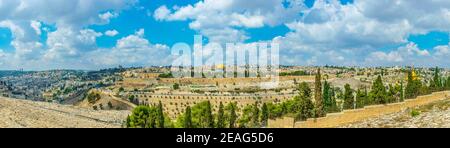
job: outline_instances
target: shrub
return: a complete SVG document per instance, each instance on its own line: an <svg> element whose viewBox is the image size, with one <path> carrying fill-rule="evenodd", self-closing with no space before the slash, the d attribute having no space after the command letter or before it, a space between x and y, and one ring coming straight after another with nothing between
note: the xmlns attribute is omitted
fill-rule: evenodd
<svg viewBox="0 0 450 148"><path fill-rule="evenodd" d="M418 111L414 109L410 112L410 113L412 117L415 117L420 115L420 111Z"/></svg>

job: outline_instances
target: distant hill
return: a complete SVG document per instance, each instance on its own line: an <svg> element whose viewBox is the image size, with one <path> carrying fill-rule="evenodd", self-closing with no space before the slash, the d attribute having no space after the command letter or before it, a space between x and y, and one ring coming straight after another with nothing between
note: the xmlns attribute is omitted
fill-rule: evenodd
<svg viewBox="0 0 450 148"><path fill-rule="evenodd" d="M0 71L0 78L4 77L13 76L19 76L24 75L29 73L33 73L32 72L26 71Z"/></svg>
<svg viewBox="0 0 450 148"><path fill-rule="evenodd" d="M131 113L128 111L96 111L68 105L64 105L42 102L37 102L0 97L0 128L4 127L23 128L120 128L122 121Z"/></svg>

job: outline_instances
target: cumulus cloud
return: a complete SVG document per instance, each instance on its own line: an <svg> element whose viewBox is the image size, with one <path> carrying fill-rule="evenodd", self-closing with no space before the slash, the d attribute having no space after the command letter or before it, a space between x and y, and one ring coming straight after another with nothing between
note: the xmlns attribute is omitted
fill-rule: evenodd
<svg viewBox="0 0 450 148"><path fill-rule="evenodd" d="M41 31L42 33L41 28L42 24L40 22L36 21L32 20L34 21L31 21L30 25L35 31L37 35L41 35Z"/></svg>
<svg viewBox="0 0 450 148"><path fill-rule="evenodd" d="M251 28L259 28L284 25L289 29L287 33L269 40L280 43L281 64L322 65L328 64L345 65L411 65L415 63L449 65L449 45L442 45L429 49L420 49L417 44L408 40L409 35L426 34L432 31L450 32L450 2L446 0L435 0L431 1L417 0L355 0L349 4L343 4L338 0L316 0L311 8L306 7L303 0L202 0L193 4L182 6L169 6L163 5L154 10L148 10L146 14L158 21L189 21L189 28L207 37L209 41L222 43L231 42L245 42L253 37L247 31ZM10 44L16 50L6 52L0 51L1 65L24 68L45 65L49 68L61 67L65 66L87 68L94 66L100 67L105 66L151 64L149 65L168 64L168 47L164 45L151 43L145 36L145 30L141 29L118 40L113 48L98 48L96 43L98 38L104 35L112 37L120 33L116 30L109 30L102 33L87 28L91 25L104 25L109 23L112 18L119 17L121 11L136 3L137 0L126 1L122 0L97 1L93 0L0 0L0 27L10 29L13 39ZM42 42L41 37L42 33L47 33L48 39ZM54 25L55 29L50 30L46 28L47 24Z"/></svg>
<svg viewBox="0 0 450 148"><path fill-rule="evenodd" d="M373 18L381 22L389 23L393 23L406 20L415 26L413 32L425 32L429 30L441 30L450 31L450 1L444 0L422 1L424 0L383 0L379 1L365 0L355 0L355 6L359 8L363 14L369 18Z"/></svg>
<svg viewBox="0 0 450 148"><path fill-rule="evenodd" d="M436 30L450 32L449 2L445 0L428 1L414 0L375 1L369 0L356 0L350 4L343 4L337 0L316 0L311 8L307 8L301 0L291 0L287 1L279 0L250 1L238 0L202 0L193 5L170 8L164 5L155 10L153 17L160 21L190 21L189 27L203 35L213 42L243 42L251 38L245 30L249 28L258 28L266 26L285 25L291 30L285 35L273 39L281 44L281 55L287 57L282 59L283 64L315 64L320 65L327 64L360 65L369 59L383 59L392 63L401 63L409 59L397 55L404 55L398 51L384 52L378 50L387 46L406 44L405 49L400 50L419 56L428 56L432 53L427 50L419 50L415 44L409 43L408 37L413 34L424 34ZM289 2L286 6L284 2Z"/></svg>
<svg viewBox="0 0 450 148"><path fill-rule="evenodd" d="M161 6L157 9L155 11L153 17L157 20L163 20L168 18L171 12L167 7L168 6L162 5L164 6Z"/></svg>
<svg viewBox="0 0 450 148"><path fill-rule="evenodd" d="M107 37L108 36L113 37L119 34L120 33L116 30L109 30L104 33Z"/></svg>
<svg viewBox="0 0 450 148"><path fill-rule="evenodd" d="M49 33L48 38L46 43L48 47L48 49L44 55L45 60L65 60L68 58L76 58L80 56L85 52L91 51L96 49L96 38L102 35L102 34L90 29L86 29L78 31L71 28L59 28L54 32Z"/></svg>
<svg viewBox="0 0 450 148"><path fill-rule="evenodd" d="M413 34L425 34L432 31L439 31L450 32L449 17L450 6L448 1L443 0L431 1L409 0L380 1L364 0L356 0L351 4L343 5L337 0L317 0L312 7L304 11L302 16L296 21L285 24L291 31L283 36L274 38L274 40L281 42L282 54L293 55L300 55L303 59L298 61L286 60L283 63L296 64L302 64L302 61L309 61L316 64L363 65L363 63L370 65L385 65L400 64L411 65L411 62L421 62L408 58L404 55L425 56L431 57L431 53L427 50L417 49L417 45L408 41L408 37ZM386 46L400 45L405 44L401 49L394 49L394 51L388 52L378 51L386 48ZM327 60L341 54L345 60L340 62L335 62ZM428 63L436 63L437 60L430 58L424 58L433 61ZM326 56L332 50L336 55ZM441 47L440 50L445 52L445 48ZM320 60L314 60L321 56Z"/></svg>
<svg viewBox="0 0 450 148"><path fill-rule="evenodd" d="M266 26L273 26L282 24L294 20L305 7L302 1L296 0L255 0L251 1L241 0L203 0L205 1L200 1L193 5L188 5L180 7L174 8L173 11L166 6L162 6L155 10L154 15L154 19L162 21L183 21L190 20L191 22L189 26L192 29L196 30L203 35L214 41L223 43L228 42L242 42L250 38L242 28L258 28Z"/></svg>
<svg viewBox="0 0 450 148"><path fill-rule="evenodd" d="M428 50L422 50L418 48L417 44L413 43L409 43L404 46L402 46L394 50L387 52L377 51L373 52L367 57L365 61L367 65L377 66L378 65L388 66L401 65L419 65L417 66L429 65L438 64L433 58L429 52Z"/></svg>
<svg viewBox="0 0 450 148"><path fill-rule="evenodd" d="M84 28L94 24L101 25L109 23L109 20L118 16L118 12L136 3L136 0L125 1L121 0L98 1L92 0L68 0L64 1L56 0L0 0L0 27L10 28L13 40L10 44L15 50L5 54L7 61L3 63L2 67L9 68L50 69L57 68L69 65L74 65L80 61L80 57L86 52L97 49L96 44L96 38L103 34ZM56 31L51 32L46 28L42 28L42 24L54 24ZM48 37L46 41L41 41L40 35L42 34L42 30L48 32ZM84 64L80 64L78 68Z"/></svg>
<svg viewBox="0 0 450 148"><path fill-rule="evenodd" d="M449 45L444 45L438 46L434 48L435 52L435 55L440 57L445 56L450 57L450 42Z"/></svg>
<svg viewBox="0 0 450 148"><path fill-rule="evenodd" d="M91 62L100 67L105 66L114 66L121 65L129 66L164 65L170 65L170 52L169 47L164 45L158 44L151 44L147 39L143 38L145 30L141 29L137 31L136 30L135 34L122 38L117 41L116 46L111 49L99 49L91 52L87 54L86 58Z"/></svg>
<svg viewBox="0 0 450 148"><path fill-rule="evenodd" d="M107 13L99 14L99 18L104 22L105 22L109 23L110 19L118 17L118 14L114 12L113 13L109 12L105 12Z"/></svg>

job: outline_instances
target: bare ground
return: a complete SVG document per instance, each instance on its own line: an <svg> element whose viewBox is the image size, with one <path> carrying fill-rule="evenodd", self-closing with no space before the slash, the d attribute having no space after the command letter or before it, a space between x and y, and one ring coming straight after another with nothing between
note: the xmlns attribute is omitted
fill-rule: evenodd
<svg viewBox="0 0 450 148"><path fill-rule="evenodd" d="M424 106L416 108L412 108L404 110L401 112L396 113L382 116L351 124L343 126L341 127L358 128L450 128L450 100L441 101L437 102ZM414 116L412 112L417 112Z"/></svg>
<svg viewBox="0 0 450 148"><path fill-rule="evenodd" d="M64 105L42 102L37 102L13 99L0 97L0 127L5 128L120 128L122 122L130 112L128 111L96 111L68 105Z"/></svg>

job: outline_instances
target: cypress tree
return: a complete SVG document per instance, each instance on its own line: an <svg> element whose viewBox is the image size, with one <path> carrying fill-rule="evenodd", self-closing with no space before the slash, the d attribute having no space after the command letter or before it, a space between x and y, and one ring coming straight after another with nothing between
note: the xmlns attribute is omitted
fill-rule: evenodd
<svg viewBox="0 0 450 148"><path fill-rule="evenodd" d="M258 101L255 101L255 104L253 106L252 117L253 127L259 127L259 115L260 111L258 105Z"/></svg>
<svg viewBox="0 0 450 148"><path fill-rule="evenodd" d="M336 100L336 94L334 89L330 87L331 104L331 107L330 112L340 112L340 109L337 105Z"/></svg>
<svg viewBox="0 0 450 148"><path fill-rule="evenodd" d="M387 85L389 86L389 90L387 92L387 97L386 95L387 103L391 103L395 102L396 91L393 85L391 84Z"/></svg>
<svg viewBox="0 0 450 148"><path fill-rule="evenodd" d="M353 91L350 86L351 85L347 84L344 87L344 109L354 109L354 98Z"/></svg>
<svg viewBox="0 0 450 148"><path fill-rule="evenodd" d="M214 128L214 119L212 114L212 110L210 101L207 101L206 108L204 112L205 117L204 117L206 121L206 127L209 128Z"/></svg>
<svg viewBox="0 0 450 148"><path fill-rule="evenodd" d="M236 107L235 103L229 103L228 107L229 111L229 128L234 128L235 126L235 125L237 118L236 110L237 106Z"/></svg>
<svg viewBox="0 0 450 148"><path fill-rule="evenodd" d="M191 109L189 105L186 109L184 119L184 128L193 128L192 122L192 118Z"/></svg>
<svg viewBox="0 0 450 148"><path fill-rule="evenodd" d="M266 103L263 103L263 105L261 111L262 112L261 115L261 123L263 127L266 127L268 123L269 115L269 111Z"/></svg>
<svg viewBox="0 0 450 148"><path fill-rule="evenodd" d="M404 87L403 89L404 85L403 87L403 81L401 81L400 86L400 91L399 89L400 93L400 102L403 102L405 98L404 91Z"/></svg>
<svg viewBox="0 0 450 148"><path fill-rule="evenodd" d="M330 112L330 111L332 107L332 101L331 90L330 85L326 80L324 83L323 97L324 103L324 111L326 112Z"/></svg>
<svg viewBox="0 0 450 148"><path fill-rule="evenodd" d="M160 100L158 106L157 110L157 114L159 122L158 123L158 127L160 128L164 128L164 119L165 119L164 117L163 106L161 101Z"/></svg>
<svg viewBox="0 0 450 148"><path fill-rule="evenodd" d="M367 97L365 92L364 92L360 89L357 90L356 101L356 108L363 108L365 104L366 98Z"/></svg>
<svg viewBox="0 0 450 148"><path fill-rule="evenodd" d="M321 117L325 116L324 104L322 96L322 92L321 75L320 68L319 68L315 77L315 87L314 92L315 90L315 95L314 100L315 98L316 115L317 117Z"/></svg>
<svg viewBox="0 0 450 148"><path fill-rule="evenodd" d="M434 71L434 75L433 79L430 84L430 88L434 91L438 90L440 89L442 85L439 74L439 69L437 66Z"/></svg>
<svg viewBox="0 0 450 148"><path fill-rule="evenodd" d="M446 88L447 90L450 89L450 75L447 79L446 84Z"/></svg>
<svg viewBox="0 0 450 148"><path fill-rule="evenodd" d="M224 107L221 101L220 103L217 117L217 128L224 128L225 126L225 120L224 111Z"/></svg>

